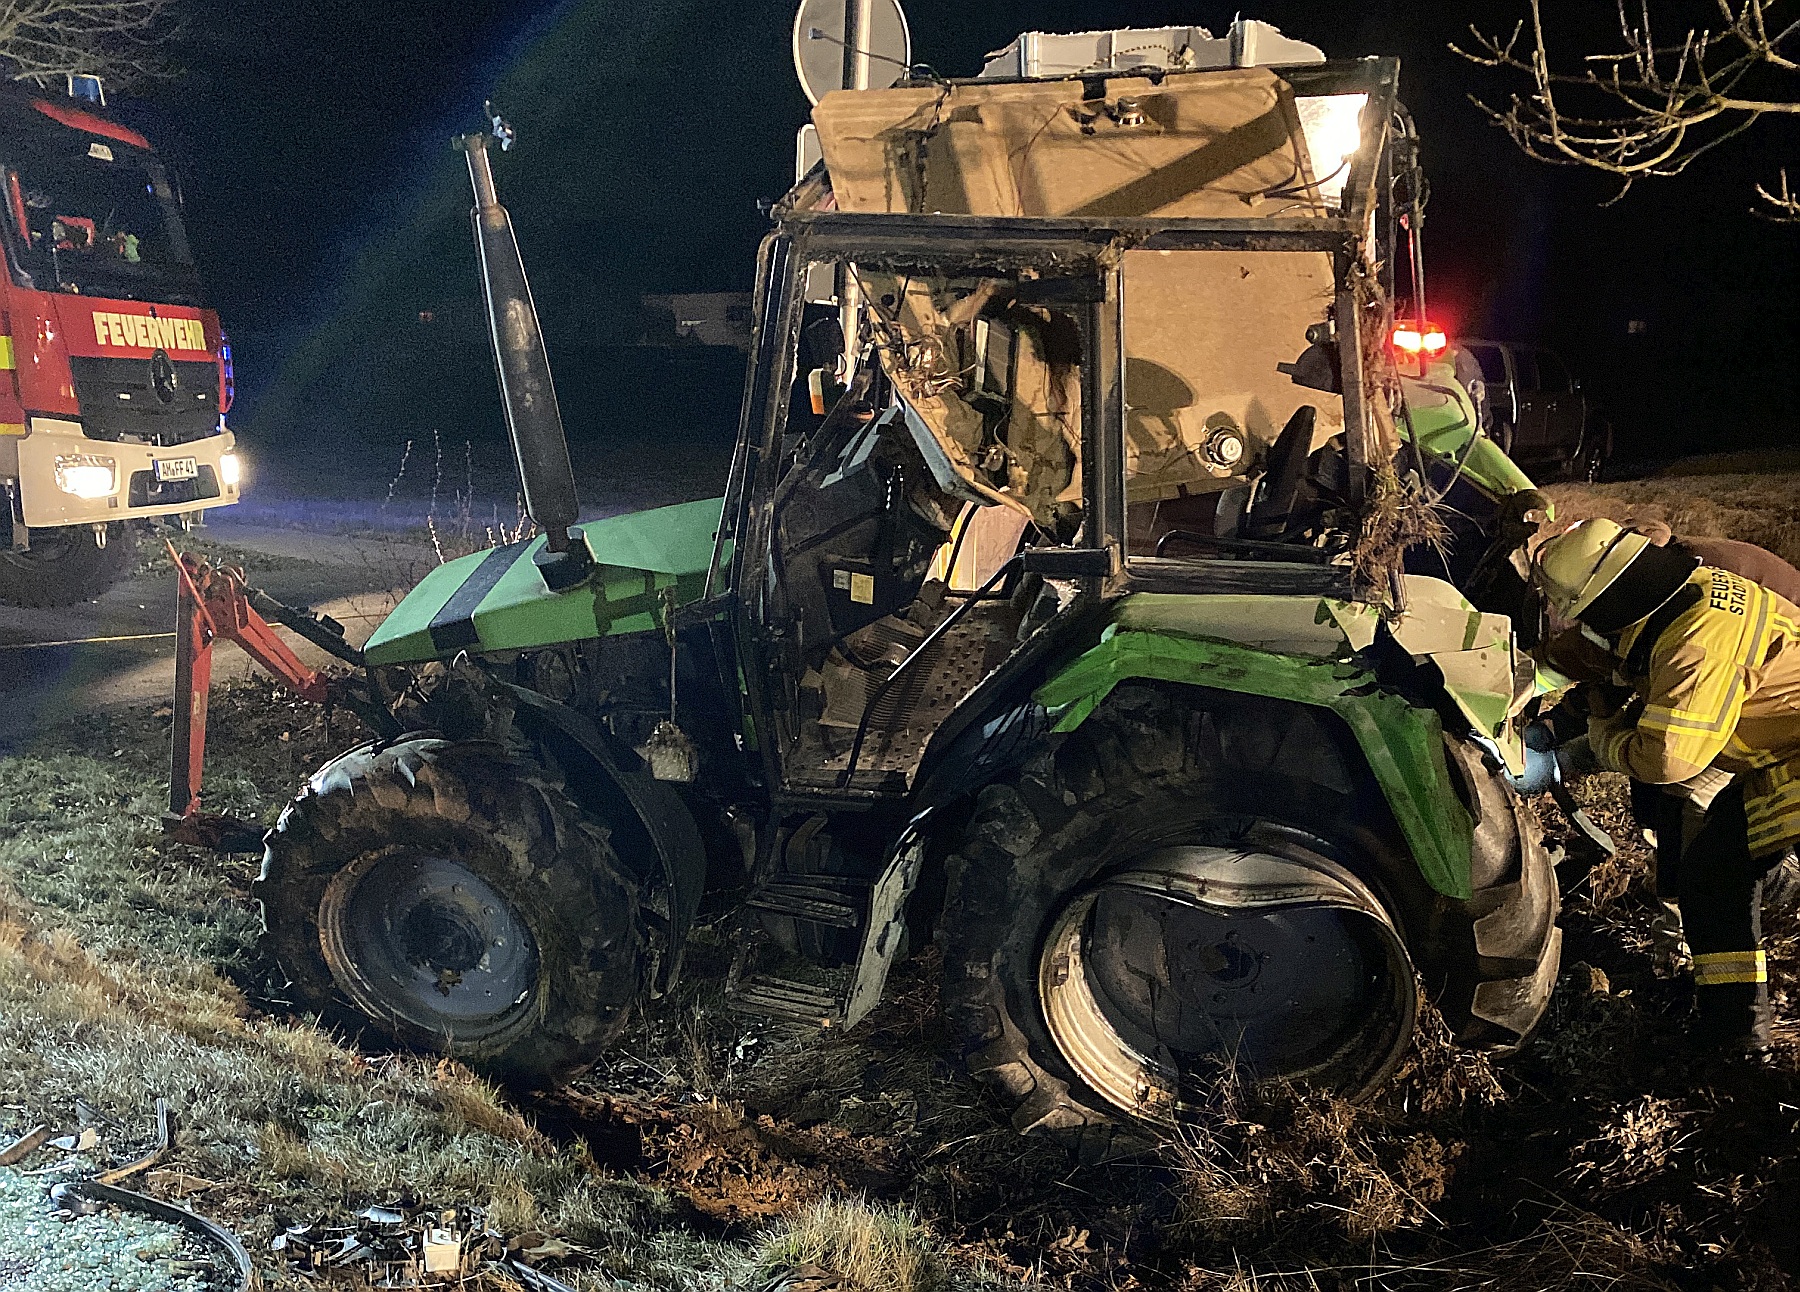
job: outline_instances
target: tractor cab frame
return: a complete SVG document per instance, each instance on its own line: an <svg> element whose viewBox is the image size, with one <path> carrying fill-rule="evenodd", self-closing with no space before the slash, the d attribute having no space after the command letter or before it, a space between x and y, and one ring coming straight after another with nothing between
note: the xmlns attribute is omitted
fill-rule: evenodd
<svg viewBox="0 0 1800 1292"><path fill-rule="evenodd" d="M1282 70L1296 101L1360 102L1357 139L1325 204L1304 180L1268 203L1304 212L1221 218L991 216L842 210L820 170L790 194L760 252L753 357L707 595L689 614L721 624L727 688L741 695L768 790L799 802L850 807L907 801L932 753L949 745L983 706L968 698L1040 669L1046 654L1098 604L1136 593L1285 595L1353 600L1361 594L1345 561L1372 468L1394 451L1379 415L1394 225L1391 176L1396 167L1397 61L1372 59ZM861 324L840 330L844 283L853 283ZM1248 391L1195 389L1220 374ZM1108 78L1094 78L1083 92L1105 105Z"/></svg>

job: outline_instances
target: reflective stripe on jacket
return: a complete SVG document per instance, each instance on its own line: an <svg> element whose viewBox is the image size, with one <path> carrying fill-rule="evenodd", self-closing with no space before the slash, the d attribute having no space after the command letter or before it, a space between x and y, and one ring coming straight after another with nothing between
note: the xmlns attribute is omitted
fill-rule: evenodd
<svg viewBox="0 0 1800 1292"><path fill-rule="evenodd" d="M1698 601L1668 624L1650 650L1647 677L1628 679L1642 696L1642 708L1592 725L1591 742L1602 766L1651 784L1683 782L1711 765L1743 777L1752 856L1764 856L1800 838L1800 607L1760 585L1718 568L1702 566L1687 581L1701 593ZM1646 620L1625 629L1616 650L1628 659Z"/></svg>

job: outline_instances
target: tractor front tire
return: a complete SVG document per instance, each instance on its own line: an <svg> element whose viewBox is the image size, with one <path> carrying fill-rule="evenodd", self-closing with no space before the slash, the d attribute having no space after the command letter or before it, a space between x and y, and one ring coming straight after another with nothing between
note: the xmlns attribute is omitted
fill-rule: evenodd
<svg viewBox="0 0 1800 1292"><path fill-rule="evenodd" d="M0 603L27 608L55 608L93 600L115 585L132 566L137 540L131 524L116 523L106 526L106 544L102 547L91 525L31 530L29 551L15 551L8 545L0 546Z"/></svg>
<svg viewBox="0 0 1800 1292"><path fill-rule="evenodd" d="M1554 872L1516 795L1496 776L1454 752L1449 764L1475 824L1472 901L1457 901L1432 891L1412 861L1347 730L1321 711L1227 694L1125 683L1079 729L980 793L960 844L948 861L948 889L939 934L944 950L943 1009L970 1071L1011 1108L1017 1130L1054 1137L1085 1161L1152 1145L1230 1077L1299 1079L1353 1098L1377 1088L1403 1055L1413 1027L1418 980L1465 1045L1503 1051L1521 1044L1546 1006L1560 945ZM1263 908L1226 897L1236 875L1321 876L1322 903ZM1156 1088L1167 1073L1180 1072L1172 1093ZM1184 880L1180 867L1197 857L1201 868ZM1090 1042L1096 1030L1124 1040Z"/></svg>
<svg viewBox="0 0 1800 1292"><path fill-rule="evenodd" d="M525 1088L553 1087L589 1068L623 1029L643 988L645 942L636 889L617 861L604 829L581 811L549 770L488 742L451 742L425 733L351 750L318 770L269 834L255 894L263 907L265 946L285 973L295 1004L326 1012L345 1007L403 1046L449 1055L504 1083Z"/></svg>

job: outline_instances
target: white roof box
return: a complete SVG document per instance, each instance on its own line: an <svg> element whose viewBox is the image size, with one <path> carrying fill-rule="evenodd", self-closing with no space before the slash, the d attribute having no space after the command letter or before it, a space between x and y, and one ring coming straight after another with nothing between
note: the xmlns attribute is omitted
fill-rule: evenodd
<svg viewBox="0 0 1800 1292"><path fill-rule="evenodd" d="M1312 45L1284 37L1274 25L1255 20L1236 19L1221 39L1203 27L1127 28L1066 34L1025 32L1003 49L990 54L979 76L983 78L1052 78L1099 72L1114 73L1149 68L1172 70L1213 70L1227 68L1325 62L1324 52Z"/></svg>

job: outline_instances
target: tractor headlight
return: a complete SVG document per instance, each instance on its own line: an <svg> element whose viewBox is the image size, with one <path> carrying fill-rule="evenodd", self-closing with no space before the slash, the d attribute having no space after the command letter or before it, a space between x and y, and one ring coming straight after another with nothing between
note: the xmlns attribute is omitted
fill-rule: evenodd
<svg viewBox="0 0 1800 1292"><path fill-rule="evenodd" d="M116 459L88 454L60 455L55 459L55 476L59 490L83 499L97 499L113 496L117 487Z"/></svg>
<svg viewBox="0 0 1800 1292"><path fill-rule="evenodd" d="M220 477L223 485L236 487L240 484L242 476L242 464L239 456L235 453L226 453L221 456L220 463Z"/></svg>

